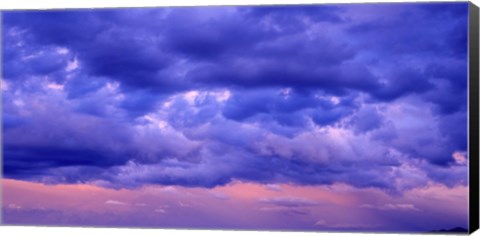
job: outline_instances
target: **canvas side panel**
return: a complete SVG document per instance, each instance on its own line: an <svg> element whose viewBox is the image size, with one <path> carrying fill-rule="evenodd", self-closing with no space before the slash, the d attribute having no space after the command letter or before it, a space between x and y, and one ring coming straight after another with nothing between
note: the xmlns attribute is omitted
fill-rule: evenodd
<svg viewBox="0 0 480 236"><path fill-rule="evenodd" d="M479 225L479 186L480 188L479 179L480 179L479 172L479 8L472 3L470 3L469 10L469 165L469 194L470 192L469 201L469 232L471 233L478 229Z"/></svg>

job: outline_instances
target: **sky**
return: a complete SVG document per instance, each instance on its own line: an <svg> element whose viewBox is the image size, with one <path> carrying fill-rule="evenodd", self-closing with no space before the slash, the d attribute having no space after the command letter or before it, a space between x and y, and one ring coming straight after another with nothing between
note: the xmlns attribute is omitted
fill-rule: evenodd
<svg viewBox="0 0 480 236"><path fill-rule="evenodd" d="M452 3L339 4L280 6L204 7L22 11L3 12L2 38L3 192L3 219L5 224L221 229L327 231L420 232L457 227L468 228L467 85L467 43L468 3Z"/></svg>

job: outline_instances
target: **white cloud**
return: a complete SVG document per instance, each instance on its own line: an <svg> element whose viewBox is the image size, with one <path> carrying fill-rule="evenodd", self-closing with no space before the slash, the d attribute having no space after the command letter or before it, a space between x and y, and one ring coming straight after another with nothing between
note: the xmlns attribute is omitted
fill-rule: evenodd
<svg viewBox="0 0 480 236"><path fill-rule="evenodd" d="M315 225L322 226L326 226L327 225L326 221L322 220L318 220L315 224Z"/></svg>
<svg viewBox="0 0 480 236"><path fill-rule="evenodd" d="M417 209L413 204L395 204L390 203L379 206L368 204L363 204L359 207L362 208L372 209L383 210L391 210L410 211L419 211L418 207Z"/></svg>
<svg viewBox="0 0 480 236"><path fill-rule="evenodd" d="M13 204L8 204L8 206L7 207L11 209L21 209L23 208L19 205L15 204L11 203Z"/></svg>
<svg viewBox="0 0 480 236"><path fill-rule="evenodd" d="M111 205L128 205L127 203L115 200L108 200L104 203L106 204Z"/></svg>
<svg viewBox="0 0 480 236"><path fill-rule="evenodd" d="M162 213L163 214L167 212L163 209L159 208L154 210L156 213Z"/></svg>
<svg viewBox="0 0 480 236"><path fill-rule="evenodd" d="M66 48L62 47L58 47L57 49L56 47L56 52L59 54L64 55L69 53L69 50Z"/></svg>
<svg viewBox="0 0 480 236"><path fill-rule="evenodd" d="M76 58L73 60L68 62L68 63L65 69L68 72L70 72L77 69L79 67L79 63L77 59Z"/></svg>
<svg viewBox="0 0 480 236"><path fill-rule="evenodd" d="M8 82L2 79L1 82L1 90L3 91L7 91L9 88L9 84L7 83Z"/></svg>
<svg viewBox="0 0 480 236"><path fill-rule="evenodd" d="M47 87L50 89L55 90L62 90L64 89L64 85L55 83L50 83L48 85L47 83Z"/></svg>
<svg viewBox="0 0 480 236"><path fill-rule="evenodd" d="M466 165L467 163L467 154L466 152L456 151L452 154L452 157L455 161L457 164L462 165Z"/></svg>

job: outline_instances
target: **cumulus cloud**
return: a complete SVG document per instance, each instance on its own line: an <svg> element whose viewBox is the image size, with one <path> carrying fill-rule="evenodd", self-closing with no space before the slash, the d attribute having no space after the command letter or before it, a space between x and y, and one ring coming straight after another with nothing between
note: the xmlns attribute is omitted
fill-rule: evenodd
<svg viewBox="0 0 480 236"><path fill-rule="evenodd" d="M326 185L340 182L363 188L377 188L394 193L424 185L431 181L451 186L466 184L466 136L467 103L466 74L467 4L438 4L371 5L378 14L373 16L365 9L347 5L295 7L227 7L87 10L15 11L5 13L2 46L4 77L2 81L4 142L4 173L5 177L50 183L94 183L111 188L133 188L151 184L174 185L209 188L239 180L268 184L291 183L305 185ZM401 178L412 178L408 184Z"/></svg>

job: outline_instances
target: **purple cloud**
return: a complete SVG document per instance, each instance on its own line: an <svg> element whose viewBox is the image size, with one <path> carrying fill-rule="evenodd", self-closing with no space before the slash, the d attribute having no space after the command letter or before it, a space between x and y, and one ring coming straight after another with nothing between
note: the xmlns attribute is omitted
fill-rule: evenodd
<svg viewBox="0 0 480 236"><path fill-rule="evenodd" d="M46 11L14 11L3 14L3 81L4 171L5 177L50 183L91 183L114 188L132 188L153 184L211 188L238 180L270 184L327 185L340 182L361 188L377 188L393 194L425 185L431 181L449 186L466 185L467 168L459 162L458 154L466 151L467 88L466 83L467 3L429 3L425 4L384 4L278 7L225 7Z"/></svg>

